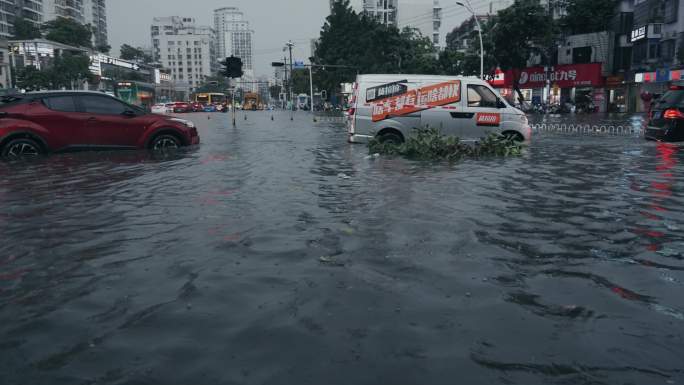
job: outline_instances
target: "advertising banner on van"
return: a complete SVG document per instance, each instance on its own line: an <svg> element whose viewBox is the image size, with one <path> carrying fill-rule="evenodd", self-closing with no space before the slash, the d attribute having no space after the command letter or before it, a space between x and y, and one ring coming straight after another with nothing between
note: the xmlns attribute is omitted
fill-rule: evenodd
<svg viewBox="0 0 684 385"><path fill-rule="evenodd" d="M386 84L379 86L368 88L366 92L366 101L370 102L394 96L401 95L407 92L407 87L404 83L408 82L405 80L403 81L395 82Z"/></svg>
<svg viewBox="0 0 684 385"><path fill-rule="evenodd" d="M459 102L461 97L460 90L460 81L455 80L427 86L418 89L408 90L404 93L379 100L373 104L372 120L376 122L392 117L405 115L435 107Z"/></svg>

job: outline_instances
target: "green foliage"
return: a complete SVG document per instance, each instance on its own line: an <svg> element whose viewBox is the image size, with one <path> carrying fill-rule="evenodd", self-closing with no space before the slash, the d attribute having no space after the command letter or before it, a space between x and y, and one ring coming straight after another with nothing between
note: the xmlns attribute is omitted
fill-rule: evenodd
<svg viewBox="0 0 684 385"><path fill-rule="evenodd" d="M331 93L338 89L340 83L353 81L357 73L407 73L438 74L444 72L433 45L428 37L422 36L418 30L409 28L399 31L396 27L384 25L362 14L357 14L351 7L348 0L337 0L333 5L332 11L321 30L320 37L312 61L316 64L349 66L354 68L327 68L319 73L314 83ZM452 63L447 63L447 69L452 70Z"/></svg>
<svg viewBox="0 0 684 385"><path fill-rule="evenodd" d="M615 15L618 2L615 0L567 0L565 7L567 14L561 20L561 26L568 34L579 34L604 31L609 30L612 19Z"/></svg>
<svg viewBox="0 0 684 385"><path fill-rule="evenodd" d="M556 31L556 27L552 19L547 14L545 8L541 6L538 0L518 0L511 6L498 12L497 16L493 19L489 34L493 45L492 53L501 70L518 69L526 68L528 59L534 54L546 55L552 44ZM518 85L519 79L519 74L515 73L513 81L514 88L522 100L522 95Z"/></svg>
<svg viewBox="0 0 684 385"><path fill-rule="evenodd" d="M278 99L281 91L281 86L275 85L273 85L269 87L269 93L272 99Z"/></svg>
<svg viewBox="0 0 684 385"><path fill-rule="evenodd" d="M16 83L18 88L30 91L36 91L50 88L50 80L48 76L48 71L41 71L32 66L25 66L25 67L17 69L16 74Z"/></svg>
<svg viewBox="0 0 684 385"><path fill-rule="evenodd" d="M52 74L53 88L66 88L70 89L74 87L76 82L88 81L92 81L94 77L90 71L90 59L88 56L81 54L75 54L65 53L60 57L55 58L51 70Z"/></svg>
<svg viewBox="0 0 684 385"><path fill-rule="evenodd" d="M24 67L17 70L16 78L18 88L32 91L46 89L67 89L80 88L80 82L87 81L93 82L94 78L89 69L90 61L89 57L81 54L73 54L65 53L60 57L55 58L51 66L43 70L39 70L31 66Z"/></svg>
<svg viewBox="0 0 684 385"><path fill-rule="evenodd" d="M466 60L465 54L452 49L447 48L440 52L438 59L438 65L441 70L442 74L447 75L460 75L465 73L463 69L465 58Z"/></svg>
<svg viewBox="0 0 684 385"><path fill-rule="evenodd" d="M107 44L101 44L96 47L96 49L97 51L102 53L107 54L111 51L111 46Z"/></svg>
<svg viewBox="0 0 684 385"><path fill-rule="evenodd" d="M123 44L120 48L120 53L119 57L123 60L133 61L137 62L141 62L147 64L151 63L153 60L151 56L146 54L145 53L142 48L138 47L134 47L127 44Z"/></svg>
<svg viewBox="0 0 684 385"><path fill-rule="evenodd" d="M479 76L480 72L480 46L479 35L476 29L475 19L471 17L466 23L466 28L472 29L467 36L467 43L468 47L465 53L457 52L461 47L460 35L462 34L457 27L451 32L447 34L446 41L446 47L442 55L457 55L458 65L458 72L453 74L460 74L468 76ZM498 64L494 55L494 46L491 31L497 21L492 17L487 21L481 20L483 46L484 48L484 70L485 74L491 74L497 68ZM446 64L440 64L446 74L452 74Z"/></svg>
<svg viewBox="0 0 684 385"><path fill-rule="evenodd" d="M14 31L13 38L19 40L30 40L35 39L43 37L40 30L34 23L21 17L17 17L14 21Z"/></svg>
<svg viewBox="0 0 684 385"><path fill-rule="evenodd" d="M52 20L43 24L43 29L46 39L68 45L92 48L92 30L90 25L83 25L73 20L61 17L59 17L54 20Z"/></svg>
<svg viewBox="0 0 684 385"><path fill-rule="evenodd" d="M229 80L222 76L208 76L200 86L196 89L195 93L227 93L230 86Z"/></svg>
<svg viewBox="0 0 684 385"><path fill-rule="evenodd" d="M437 129L420 129L417 135L410 137L403 143L398 145L373 139L369 144L369 154L379 153L386 155L398 155L417 160L439 160L456 161L465 158L476 158L488 156L513 156L522 154L522 145L513 139L499 134L492 134L480 140L477 144L473 145L462 143L459 138L452 136L445 136Z"/></svg>
<svg viewBox="0 0 684 385"><path fill-rule="evenodd" d="M297 69L293 70L292 77L292 85L293 91L295 95L300 94L310 94L310 80L309 73L308 69ZM314 72L313 76L314 78L314 85L317 85L319 80L320 72Z"/></svg>

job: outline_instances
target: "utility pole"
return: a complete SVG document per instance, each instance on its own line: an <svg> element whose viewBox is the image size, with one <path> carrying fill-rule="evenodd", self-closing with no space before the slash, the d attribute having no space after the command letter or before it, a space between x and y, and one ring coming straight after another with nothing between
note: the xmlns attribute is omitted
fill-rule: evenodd
<svg viewBox="0 0 684 385"><path fill-rule="evenodd" d="M291 40L286 43L286 48L290 49L289 50L290 62L290 73L289 92L291 103L292 103L291 108L291 120L293 120L294 116L294 101L292 84L293 76L293 57L292 50L294 46L294 42L293 44Z"/></svg>
<svg viewBox="0 0 684 385"><path fill-rule="evenodd" d="M482 30L481 25L477 16L469 0L465 0L465 4L459 1L456 2L456 4L465 8L470 11L475 21L478 31L480 46L480 79L484 80L484 54L482 34Z"/></svg>
<svg viewBox="0 0 684 385"><path fill-rule="evenodd" d="M313 117L313 121L316 122L316 119L314 113L314 102L313 85L313 81L312 70L313 64L309 65L310 85L310 106L312 117Z"/></svg>

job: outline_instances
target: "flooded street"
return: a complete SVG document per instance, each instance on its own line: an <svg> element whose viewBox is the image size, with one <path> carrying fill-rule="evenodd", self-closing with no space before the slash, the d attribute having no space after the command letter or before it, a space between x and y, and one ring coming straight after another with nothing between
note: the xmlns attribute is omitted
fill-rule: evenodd
<svg viewBox="0 0 684 385"><path fill-rule="evenodd" d="M31 163L0 163L0 384L684 384L684 147L646 142L638 138L539 134L521 158L467 160L456 164L415 162L397 158L368 158L366 145L348 145L342 125L324 122L313 124L306 113L298 113L293 123L285 113L256 112L238 115L238 128L229 126L229 114L187 114L199 127L202 145L165 158L139 152L56 155Z"/></svg>

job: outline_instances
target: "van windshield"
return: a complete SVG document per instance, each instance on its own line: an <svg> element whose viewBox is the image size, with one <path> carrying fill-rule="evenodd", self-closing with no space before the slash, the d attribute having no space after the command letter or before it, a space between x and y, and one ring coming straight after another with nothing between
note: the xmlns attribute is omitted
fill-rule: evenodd
<svg viewBox="0 0 684 385"><path fill-rule="evenodd" d="M498 102L497 104L498 99L496 95L488 88L484 86L480 85L468 85L468 107L486 107L497 108Z"/></svg>

